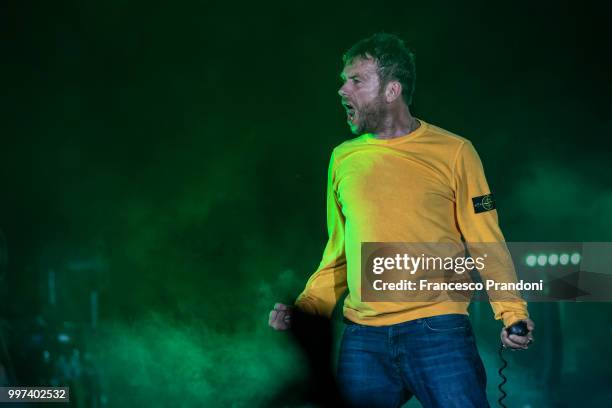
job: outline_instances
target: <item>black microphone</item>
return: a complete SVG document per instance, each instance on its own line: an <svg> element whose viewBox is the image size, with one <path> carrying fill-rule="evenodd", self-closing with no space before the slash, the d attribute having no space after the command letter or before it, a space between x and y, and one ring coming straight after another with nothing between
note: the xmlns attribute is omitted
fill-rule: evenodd
<svg viewBox="0 0 612 408"><path fill-rule="evenodd" d="M525 321L520 321L516 323L507 328L506 329L507 334L509 335L513 334L519 336L524 336L528 334L529 330Z"/></svg>

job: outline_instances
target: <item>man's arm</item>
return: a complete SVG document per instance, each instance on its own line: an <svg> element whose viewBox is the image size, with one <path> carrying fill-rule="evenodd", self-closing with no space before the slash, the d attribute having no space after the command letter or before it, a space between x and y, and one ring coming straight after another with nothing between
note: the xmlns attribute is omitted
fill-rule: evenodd
<svg viewBox="0 0 612 408"><path fill-rule="evenodd" d="M490 279L500 282L516 282L516 274L505 244L505 240L498 223L498 215L485 176L481 161L471 142L466 141L459 150L455 161L454 174L457 224L473 257L477 256L472 251L477 252L482 251L485 246L478 246L477 243L500 243L499 246L490 245L486 246L487 252L494 252L488 254L484 270L480 272L484 279ZM502 320L506 328L519 320L528 319L527 303L520 298L520 293L508 293L514 300L504 301L490 301L496 320Z"/></svg>
<svg viewBox="0 0 612 408"><path fill-rule="evenodd" d="M334 188L335 155L332 151L328 173L326 206L328 235L328 241L324 250L322 259L317 269L307 282L305 288L295 301L295 306L307 313L330 317L336 304L347 288L345 247L344 246L345 219Z"/></svg>

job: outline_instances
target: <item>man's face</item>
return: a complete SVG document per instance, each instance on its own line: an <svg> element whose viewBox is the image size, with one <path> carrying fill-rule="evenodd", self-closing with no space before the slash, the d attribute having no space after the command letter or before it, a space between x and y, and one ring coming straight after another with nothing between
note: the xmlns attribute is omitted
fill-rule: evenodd
<svg viewBox="0 0 612 408"><path fill-rule="evenodd" d="M386 110L386 105L381 90L380 80L378 75L376 62L370 59L357 58L344 67L341 77L344 82L338 92L342 99L342 103L347 113L347 122L353 134L374 133L379 129Z"/></svg>

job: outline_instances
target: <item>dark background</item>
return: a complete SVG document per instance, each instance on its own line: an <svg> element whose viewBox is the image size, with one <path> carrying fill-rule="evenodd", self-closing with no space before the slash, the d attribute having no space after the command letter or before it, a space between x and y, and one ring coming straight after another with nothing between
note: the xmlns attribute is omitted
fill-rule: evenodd
<svg viewBox="0 0 612 408"><path fill-rule="evenodd" d="M417 83L412 111L415 116L470 139L479 152L496 199L501 226L508 241L612 241L612 173L610 169L610 32L607 12L595 3L531 2L303 2L206 2L82 1L34 2L3 2L0 11L2 97L0 228L7 240L8 265L0 279L0 315L4 339L5 384L38 385L55 380L73 383L76 406L121 406L136 403L166 404L178 395L193 404L255 406L303 374L292 342L266 327L268 309L277 301L292 302L318 263L326 240L324 205L327 164L332 147L351 137L337 94L342 53L356 41L380 30L399 34L417 55ZM611 303L539 304L529 307L541 337L530 352L512 357L515 371L508 387L517 406L603 406L610 402L611 373L605 348L612 330ZM498 324L486 303L474 305L472 317L489 377L492 404L496 397ZM68 333L70 340L57 343L57 334ZM98 306L93 323L91 304Z"/></svg>

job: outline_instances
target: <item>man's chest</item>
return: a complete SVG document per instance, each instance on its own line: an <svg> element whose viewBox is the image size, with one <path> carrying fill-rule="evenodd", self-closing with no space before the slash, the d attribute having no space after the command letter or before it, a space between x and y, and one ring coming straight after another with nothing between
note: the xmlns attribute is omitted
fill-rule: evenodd
<svg viewBox="0 0 612 408"><path fill-rule="evenodd" d="M397 209L416 209L451 203L454 198L453 182L446 163L417 153L405 152L393 152L386 154L368 155L356 153L343 159L336 169L334 181L334 190L346 216L368 213L375 211L387 211Z"/></svg>

